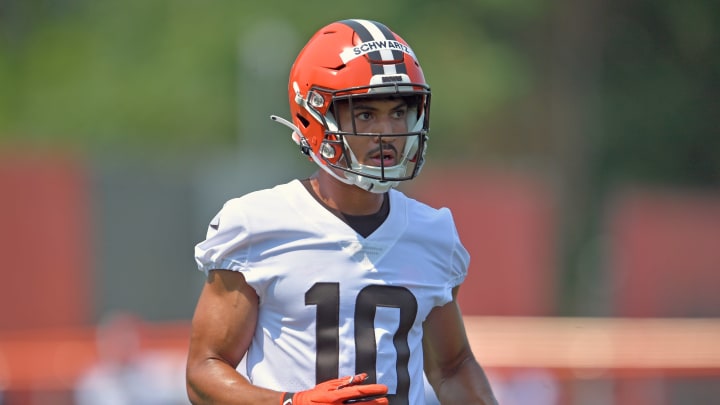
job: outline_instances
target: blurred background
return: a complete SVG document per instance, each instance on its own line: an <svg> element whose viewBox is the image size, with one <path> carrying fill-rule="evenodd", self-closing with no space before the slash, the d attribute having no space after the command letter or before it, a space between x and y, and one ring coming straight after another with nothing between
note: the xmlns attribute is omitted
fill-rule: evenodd
<svg viewBox="0 0 720 405"><path fill-rule="evenodd" d="M720 397L720 293L720 10L716 1L488 0L330 2L326 1L66 0L0 0L0 404L184 404L183 374L189 322L204 278L193 261L193 245L203 239L208 222L227 199L311 173L314 169L291 142L288 129L270 121L269 114L288 115L286 88L290 65L306 40L321 26L338 19L365 18L382 21L408 41L419 58L434 94L428 162L420 178L401 189L435 207L450 206L473 262L460 301L476 355L485 366L502 404L712 404Z"/></svg>

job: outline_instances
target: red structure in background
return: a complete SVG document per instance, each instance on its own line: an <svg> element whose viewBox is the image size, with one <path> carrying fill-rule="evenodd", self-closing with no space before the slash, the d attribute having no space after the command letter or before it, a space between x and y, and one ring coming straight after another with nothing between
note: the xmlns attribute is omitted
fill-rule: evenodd
<svg viewBox="0 0 720 405"><path fill-rule="evenodd" d="M74 157L51 153L33 153L26 148L16 151L11 149L0 152L0 249L2 281L0 285L0 331L9 328L13 329L84 325L89 321L91 314L90 286L92 282L90 269L89 202L85 169Z"/></svg>
<svg viewBox="0 0 720 405"><path fill-rule="evenodd" d="M720 198L720 194L683 193L637 191L620 195L611 207L609 222L610 244L609 268L612 280L614 315L636 317L720 317Z"/></svg>
<svg viewBox="0 0 720 405"><path fill-rule="evenodd" d="M464 285L460 290L459 301L464 315L529 316L549 316L555 314L557 277L555 214L554 201L548 187L540 180L525 176L459 167L424 172L412 185L407 193L436 208L446 206L452 210L461 239L471 255L470 271Z"/></svg>
<svg viewBox="0 0 720 405"><path fill-rule="evenodd" d="M621 193L610 206L608 219L609 245L608 269L615 316L647 318L665 317L674 318L720 318L720 222L720 194L715 193L637 190ZM717 380L707 379L705 384L682 378L659 378L634 381L619 380L615 386L618 405L660 405L674 403L679 397L694 403L704 402L690 399L687 394L692 392L696 398L715 398L720 392L717 388Z"/></svg>

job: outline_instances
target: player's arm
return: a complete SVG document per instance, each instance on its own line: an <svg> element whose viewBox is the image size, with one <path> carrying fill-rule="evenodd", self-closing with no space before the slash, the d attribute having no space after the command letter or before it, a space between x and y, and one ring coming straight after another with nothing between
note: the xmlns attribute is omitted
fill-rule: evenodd
<svg viewBox="0 0 720 405"><path fill-rule="evenodd" d="M256 326L258 310L258 298L254 290L246 283L242 273L225 270L214 270L209 273L198 301L192 321L192 328L186 371L188 395L192 404L267 404L278 405L280 393L254 386L236 371L236 367L249 347Z"/></svg>
<svg viewBox="0 0 720 405"><path fill-rule="evenodd" d="M462 317L456 300L458 287L453 290L453 301L443 306L433 309L424 324L424 337L423 342L425 361L425 372L441 403L460 404L498 405L483 369L475 359L468 341Z"/></svg>

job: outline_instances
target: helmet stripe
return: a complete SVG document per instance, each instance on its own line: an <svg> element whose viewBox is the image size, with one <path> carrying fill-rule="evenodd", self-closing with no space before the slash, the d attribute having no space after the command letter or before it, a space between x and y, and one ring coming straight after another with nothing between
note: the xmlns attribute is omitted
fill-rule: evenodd
<svg viewBox="0 0 720 405"><path fill-rule="evenodd" d="M347 25L355 31L362 43L369 43L375 41L381 42L389 40L393 41L397 40L392 31L382 24L366 20L359 20L345 20L341 22ZM386 48L367 53L371 60L393 61L394 60L404 60L404 55L402 51ZM371 70L373 75L382 74L389 74L408 73L404 63L396 64L379 64L371 63Z"/></svg>

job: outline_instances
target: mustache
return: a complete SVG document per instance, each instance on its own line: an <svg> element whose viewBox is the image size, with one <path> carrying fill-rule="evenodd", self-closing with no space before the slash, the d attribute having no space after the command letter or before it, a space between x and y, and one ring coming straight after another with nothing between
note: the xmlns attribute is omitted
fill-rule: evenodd
<svg viewBox="0 0 720 405"><path fill-rule="evenodd" d="M375 148L374 148L366 153L366 157L370 158L371 157L377 155L382 155L383 153L390 152L392 153L394 157L398 157L398 153L396 147L392 144L382 144Z"/></svg>

